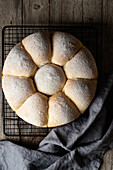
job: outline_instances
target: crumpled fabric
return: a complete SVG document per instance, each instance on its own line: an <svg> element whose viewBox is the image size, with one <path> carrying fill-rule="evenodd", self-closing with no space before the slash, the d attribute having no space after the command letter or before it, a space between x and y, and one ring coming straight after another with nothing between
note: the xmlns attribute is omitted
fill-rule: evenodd
<svg viewBox="0 0 113 170"><path fill-rule="evenodd" d="M55 128L41 141L39 145L37 143L37 150L31 150L15 144L11 142L7 141L0 141L0 170L98 170L102 164L103 156L108 149L113 148L113 74L110 74L100 79L95 97L93 101L89 107L83 115L82 115L76 120L68 124Z"/></svg>

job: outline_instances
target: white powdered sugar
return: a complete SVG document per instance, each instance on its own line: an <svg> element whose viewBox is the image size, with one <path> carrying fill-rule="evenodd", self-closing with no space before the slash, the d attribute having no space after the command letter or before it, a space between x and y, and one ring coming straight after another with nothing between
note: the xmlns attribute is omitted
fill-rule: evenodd
<svg viewBox="0 0 113 170"><path fill-rule="evenodd" d="M43 67L39 68L35 75L34 81L35 79L36 86L38 90L39 91L43 93L48 95L52 95L60 91L60 89L61 91L65 83L66 79L65 75L62 69L61 67L60 69L60 67L53 64L49 64L45 65Z"/></svg>
<svg viewBox="0 0 113 170"><path fill-rule="evenodd" d="M21 44L22 43L20 43L16 45L10 52L7 57L4 65L3 74L5 75L20 76L24 76L29 77L33 76L37 68L37 67L34 62L33 62L31 57L24 49Z"/></svg>
<svg viewBox="0 0 113 170"><path fill-rule="evenodd" d="M52 62L59 65L63 66L68 60L72 58L75 53L80 49L82 45L80 41L76 38L69 34L68 33L56 32L53 37L53 51Z"/></svg>

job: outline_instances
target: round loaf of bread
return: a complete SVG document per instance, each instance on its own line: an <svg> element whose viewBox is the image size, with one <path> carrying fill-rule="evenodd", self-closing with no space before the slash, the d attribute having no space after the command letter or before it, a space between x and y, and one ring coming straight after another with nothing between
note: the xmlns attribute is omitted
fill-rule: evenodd
<svg viewBox="0 0 113 170"><path fill-rule="evenodd" d="M60 32L54 32L40 31L26 37L19 43L11 49L5 61L2 73L2 87L6 98L10 106L17 114L21 118L27 122L36 126L45 127L53 127L62 125L70 122L78 118L82 114L83 114L88 107L91 103L94 97L96 91L98 74L96 64L94 59L91 53L77 38L72 35L68 33Z"/></svg>

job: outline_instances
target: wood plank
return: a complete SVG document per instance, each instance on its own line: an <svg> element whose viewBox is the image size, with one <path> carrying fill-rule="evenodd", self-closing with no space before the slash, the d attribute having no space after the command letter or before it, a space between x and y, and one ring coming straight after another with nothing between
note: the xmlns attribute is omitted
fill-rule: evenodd
<svg viewBox="0 0 113 170"><path fill-rule="evenodd" d="M6 0L4 1L0 0L0 19L1 17L0 22L0 30L3 30L2 29L3 26L12 24L14 25L18 24L22 24L22 1ZM4 135L3 134L2 114L2 96L1 94L0 97L0 140L9 139L12 141L19 141L19 137L7 137ZM0 70L2 70L2 50L0 50ZM2 95L1 81L0 82L0 92ZM1 42L3 41L0 41L0 49L2 49L2 44ZM1 31L0 32L0 37L2 37L2 31ZM0 79L1 80L1 77Z"/></svg>
<svg viewBox="0 0 113 170"><path fill-rule="evenodd" d="M81 23L82 21L82 0L62 0L64 1L58 0L52 0L50 4L50 24L70 24Z"/></svg>
<svg viewBox="0 0 113 170"><path fill-rule="evenodd" d="M34 24L38 25L39 24L49 24L49 0L24 0L23 3L23 24L31 25Z"/></svg>
<svg viewBox="0 0 113 170"><path fill-rule="evenodd" d="M103 0L96 1L98 0L84 0L83 3L83 23L88 23L88 24L96 26L98 30L98 44L99 54L98 52L99 59L98 64L99 62L99 73L103 74L103 73L111 71L113 71L113 47L113 25L113 5L112 0L111 1L105 0L101 1ZM113 169L113 149L112 149L105 154L102 167L101 166L101 170L109 170ZM109 56L109 60L108 62L108 58Z"/></svg>
<svg viewBox="0 0 113 170"><path fill-rule="evenodd" d="M51 1L50 2L50 12L49 16L50 14L49 18L50 16L49 20L50 24L61 24L62 22L62 1L60 0L53 0Z"/></svg>
<svg viewBox="0 0 113 170"><path fill-rule="evenodd" d="M103 11L102 20L103 24L102 37L102 55L103 59L102 66L103 73L110 72L112 72L113 70L113 1L111 0L103 0Z"/></svg>
<svg viewBox="0 0 113 170"><path fill-rule="evenodd" d="M22 24L22 2L21 0L19 1L9 0L11 1L7 0L4 0L6 1L0 1L1 4L0 5L1 9L0 7L0 14L1 18L0 21L0 29L5 25L14 24L12 25L16 24L19 25L17 24Z"/></svg>
<svg viewBox="0 0 113 170"><path fill-rule="evenodd" d="M102 4L102 0L84 0L83 3L83 7L82 20L83 24L87 25L91 25L95 27L96 27L96 28L98 32L98 58L97 63L99 74L100 76L101 72L101 67L102 63L101 59L102 39L101 35L102 29L102 21L101 17L102 13L101 15Z"/></svg>
<svg viewBox="0 0 113 170"><path fill-rule="evenodd" d="M111 0L103 0L102 18L102 72L104 73L113 72L113 1ZM113 149L109 150L106 154L105 153L104 160L101 170L112 170L113 168Z"/></svg>
<svg viewBox="0 0 113 170"><path fill-rule="evenodd" d="M83 19L83 23L94 24L99 23L97 24L101 23L101 6L102 8L101 0L89 0L91 1L87 0L83 0L83 11L82 15Z"/></svg>

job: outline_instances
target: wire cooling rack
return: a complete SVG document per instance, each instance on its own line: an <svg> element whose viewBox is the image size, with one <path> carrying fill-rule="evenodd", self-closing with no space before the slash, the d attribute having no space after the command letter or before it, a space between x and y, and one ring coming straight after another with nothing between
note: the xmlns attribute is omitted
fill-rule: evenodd
<svg viewBox="0 0 113 170"><path fill-rule="evenodd" d="M19 42L25 37L30 34L31 34L40 30L57 31L62 31L67 32L77 37L92 53L97 63L97 31L95 27L85 26L68 26L64 25L66 26L5 26L2 31L2 67L3 65L5 60L9 52L13 47L15 45ZM15 113L10 107L5 98L4 94L2 92L2 103L3 123L3 130L5 135L10 136L46 136L49 132L52 129L50 128L42 128L31 125L19 118Z"/></svg>

